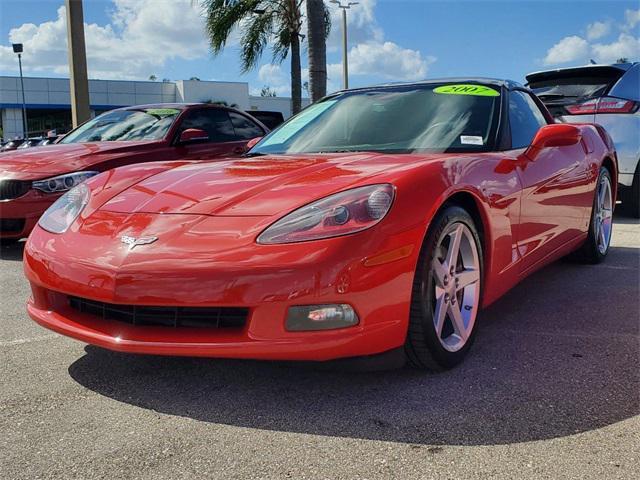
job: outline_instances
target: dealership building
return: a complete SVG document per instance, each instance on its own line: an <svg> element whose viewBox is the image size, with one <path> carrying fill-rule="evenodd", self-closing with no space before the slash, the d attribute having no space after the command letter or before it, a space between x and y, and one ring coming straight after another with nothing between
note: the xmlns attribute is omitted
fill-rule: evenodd
<svg viewBox="0 0 640 480"><path fill-rule="evenodd" d="M289 98L252 96L249 92L249 84L244 82L230 82L183 80L173 82L102 80L89 80L90 107L93 116L123 106L164 103L224 102L228 105L250 112L254 110L281 112L286 119L291 115L291 102ZM24 85L28 136L41 136L51 129L63 134L71 129L70 79L56 78L24 77ZM0 105L2 137L6 140L23 136L22 105L22 94L20 78L12 76L0 76Z"/></svg>

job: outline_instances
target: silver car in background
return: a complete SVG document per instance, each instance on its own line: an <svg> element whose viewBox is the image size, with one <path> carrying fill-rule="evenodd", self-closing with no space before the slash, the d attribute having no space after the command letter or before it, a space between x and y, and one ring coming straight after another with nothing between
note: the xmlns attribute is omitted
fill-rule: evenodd
<svg viewBox="0 0 640 480"><path fill-rule="evenodd" d="M596 64L578 67L566 68L532 73L526 76L528 85L537 95L547 107L553 116L562 122L573 123L596 123L602 125L612 137L617 151L619 168L619 196L625 209L635 217L640 219L640 172L639 168L640 154L640 62L605 65Z"/></svg>

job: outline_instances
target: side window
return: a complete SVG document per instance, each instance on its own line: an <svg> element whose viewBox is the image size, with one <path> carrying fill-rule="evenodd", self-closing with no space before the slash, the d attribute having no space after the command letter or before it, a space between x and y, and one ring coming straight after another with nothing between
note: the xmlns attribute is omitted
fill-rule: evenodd
<svg viewBox="0 0 640 480"><path fill-rule="evenodd" d="M209 142L229 142L237 140L233 126L226 110L215 108L206 108L189 112L179 128L180 132L190 128L195 128L203 130L207 132L209 137Z"/></svg>
<svg viewBox="0 0 640 480"><path fill-rule="evenodd" d="M266 135L262 128L245 116L230 110L228 113L235 130L236 137L240 140L244 139L248 140Z"/></svg>
<svg viewBox="0 0 640 480"><path fill-rule="evenodd" d="M509 113L512 144L512 149L523 148L529 146L538 130L547 123L546 119L538 107L529 94L521 91L511 91L509 97Z"/></svg>

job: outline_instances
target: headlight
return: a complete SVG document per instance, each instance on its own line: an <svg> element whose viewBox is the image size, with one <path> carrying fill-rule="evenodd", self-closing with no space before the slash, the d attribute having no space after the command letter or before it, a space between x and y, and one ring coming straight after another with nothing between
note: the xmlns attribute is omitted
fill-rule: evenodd
<svg viewBox="0 0 640 480"><path fill-rule="evenodd" d="M80 184L56 200L45 212L38 221L39 226L52 233L60 234L65 232L76 219L88 203L91 191L85 184Z"/></svg>
<svg viewBox="0 0 640 480"><path fill-rule="evenodd" d="M75 172L33 182L32 184L33 188L37 189L46 193L51 193L67 191L79 184L96 175L100 172L92 171L83 171L81 172Z"/></svg>
<svg viewBox="0 0 640 480"><path fill-rule="evenodd" d="M261 244L276 244L300 242L327 238L345 235L361 231L373 226L382 220L388 212L392 204L394 196L394 187L389 184L379 184L356 188L335 194L312 203L296 210L282 218L270 226L259 235L257 242Z"/></svg>

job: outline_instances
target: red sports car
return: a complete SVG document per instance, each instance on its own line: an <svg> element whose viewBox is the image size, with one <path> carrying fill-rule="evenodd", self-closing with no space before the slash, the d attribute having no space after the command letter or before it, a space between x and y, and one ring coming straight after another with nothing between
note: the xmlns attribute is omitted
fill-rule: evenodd
<svg viewBox="0 0 640 480"><path fill-rule="evenodd" d="M461 361L473 341L479 309L491 303L530 273L555 259L574 253L589 262L600 262L608 253L616 186L616 156L610 137L598 126L555 124L539 100L517 83L487 79L463 79L373 87L339 92L313 105L264 138L244 158L212 163L156 163L117 168L95 177L64 195L45 214L25 245L25 270L33 289L27 312L41 325L68 336L116 351L152 354L263 359L322 360L404 351L411 364L428 369L449 368Z"/></svg>
<svg viewBox="0 0 640 480"><path fill-rule="evenodd" d="M119 166L158 160L205 160L225 156L239 155L245 152L247 141L264 135L269 129L253 118L237 110L216 105L200 104L162 104L131 107L109 111L82 125L67 135L58 143L35 149L20 149L0 154L0 240L19 240L28 235L43 212L65 191L96 174Z"/></svg>

